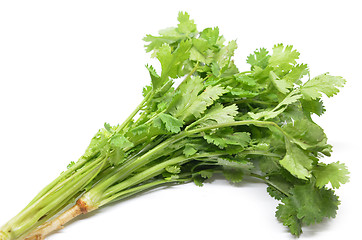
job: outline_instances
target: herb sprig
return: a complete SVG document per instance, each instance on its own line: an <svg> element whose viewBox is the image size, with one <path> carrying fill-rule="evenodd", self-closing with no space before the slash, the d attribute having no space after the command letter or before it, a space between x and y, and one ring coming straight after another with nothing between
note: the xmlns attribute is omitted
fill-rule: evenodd
<svg viewBox="0 0 362 240"><path fill-rule="evenodd" d="M280 202L275 215L295 236L302 234L302 226L318 223L324 219L335 217L340 201L333 191L348 181L348 170L343 163L337 162L326 164L320 161L322 157L331 155L332 146L327 143L327 138L322 128L313 121L312 115L321 116L325 110L322 99L323 95L330 97L336 94L346 81L342 77L332 76L327 73L311 78L307 64L298 63L299 54L293 47L280 44L274 46L271 53L262 47L246 58L251 67L249 71L239 71L233 60L234 53L237 48L236 41L227 42L216 27L198 31L194 22L187 13L179 12L177 27L161 30L158 36L148 35L144 38L147 51L160 62L161 71L157 72L153 66L147 65L151 81L143 90L144 99L122 124L114 126L106 123L93 138L84 154L79 160L68 165L68 169L39 193L26 208L1 228L0 239L41 239L75 217L142 191L166 184L179 184L193 182L200 187L215 174L222 174L232 183L242 182L245 176L254 177L266 182L268 194ZM178 86L174 83L177 78L182 80ZM69 204L75 205L67 210Z"/></svg>

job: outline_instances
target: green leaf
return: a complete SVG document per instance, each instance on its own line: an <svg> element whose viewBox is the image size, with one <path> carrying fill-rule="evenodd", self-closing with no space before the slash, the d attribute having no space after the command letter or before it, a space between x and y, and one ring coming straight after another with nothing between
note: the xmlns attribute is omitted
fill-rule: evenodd
<svg viewBox="0 0 362 240"><path fill-rule="evenodd" d="M202 187L205 180L205 178L204 178L199 174L197 174L192 177L194 178L192 178L196 186Z"/></svg>
<svg viewBox="0 0 362 240"><path fill-rule="evenodd" d="M275 107L272 109L266 110L259 112L256 113L252 112L248 112L248 114L251 118L255 120L262 119L266 120L275 118L286 110L288 106L298 101L302 96L299 91L298 89L294 89Z"/></svg>
<svg viewBox="0 0 362 240"><path fill-rule="evenodd" d="M216 62L212 62L211 67L211 73L215 76L220 77L220 69L221 71L219 64Z"/></svg>
<svg viewBox="0 0 362 240"><path fill-rule="evenodd" d="M205 169L192 174L192 178L194 182L196 185L201 187L205 181L207 179L211 178L213 176L214 170L215 169Z"/></svg>
<svg viewBox="0 0 362 240"><path fill-rule="evenodd" d="M318 98L314 100L306 100L302 99L300 100L302 105L303 111L307 117L312 118L310 117L313 113L319 116L321 116L325 111L325 107L324 109L323 101L320 99Z"/></svg>
<svg viewBox="0 0 362 240"><path fill-rule="evenodd" d="M219 86L208 86L195 100L188 108L188 112L197 118L201 117L201 114L205 112L206 108L211 105L225 93L226 91L223 87Z"/></svg>
<svg viewBox="0 0 362 240"><path fill-rule="evenodd" d="M100 129L97 133L92 139L83 156L83 158L88 159L92 158L95 155L101 151L108 143L108 137L110 133L105 129Z"/></svg>
<svg viewBox="0 0 362 240"><path fill-rule="evenodd" d="M189 157L195 154L196 152L197 154L197 150L192 144L188 143L186 144L185 145L185 149L184 147L183 154L187 157Z"/></svg>
<svg viewBox="0 0 362 240"><path fill-rule="evenodd" d="M254 51L254 54L250 54L247 59L247 63L248 63L253 66L257 66L263 69L265 69L267 66L269 62L270 56L268 53L269 53L265 48L261 48L258 50Z"/></svg>
<svg viewBox="0 0 362 240"><path fill-rule="evenodd" d="M121 164L125 161L125 152L119 147L113 146L113 149L109 152L112 154L110 154L108 159L109 163L113 166Z"/></svg>
<svg viewBox="0 0 362 240"><path fill-rule="evenodd" d="M144 97L152 91L152 86L146 85L143 89L142 93L143 97ZM152 82L152 77L151 80Z"/></svg>
<svg viewBox="0 0 362 240"><path fill-rule="evenodd" d="M258 159L258 165L261 171L267 174L279 171L280 170L279 159L274 157L265 156L262 158Z"/></svg>
<svg viewBox="0 0 362 240"><path fill-rule="evenodd" d="M285 106L282 107L276 110L275 108L270 110L258 112L257 113L249 112L248 113L248 114L252 119L257 120L262 119L266 120L275 118L276 117L283 112L284 112L287 107Z"/></svg>
<svg viewBox="0 0 362 240"><path fill-rule="evenodd" d="M131 129L130 132L131 133L134 135L143 135L148 133L149 127L149 126L145 124L142 124L138 126Z"/></svg>
<svg viewBox="0 0 362 240"><path fill-rule="evenodd" d="M190 20L190 16L186 13L180 12L178 18L179 23L177 28L173 27L167 28L159 31L159 36L153 36L149 34L142 39L149 44L145 44L146 52L148 52L155 50L157 51L162 45L166 44L170 45L181 42L184 40L194 36L197 34L197 30L193 20Z"/></svg>
<svg viewBox="0 0 362 240"><path fill-rule="evenodd" d="M208 58L206 51L210 48L209 47L208 43L205 39L197 38L193 38L192 41L192 47L190 50L190 59L196 61L204 63L210 63L210 60L212 59Z"/></svg>
<svg viewBox="0 0 362 240"><path fill-rule="evenodd" d="M322 97L322 93L324 93L327 97L331 97L339 92L338 88L343 87L345 83L345 79L339 76L332 76L326 73L318 76L306 82L301 88L301 93L303 94L303 98L307 100L317 99Z"/></svg>
<svg viewBox="0 0 362 240"><path fill-rule="evenodd" d="M171 51L170 45L165 44L160 47L156 54L157 59L160 61L162 69L161 76L159 80L153 83L154 90L163 85L168 79L168 77L175 78L183 76L184 72L182 70L184 65L184 61L188 59L190 53L189 51L191 47L191 41L182 41L174 52Z"/></svg>
<svg viewBox="0 0 362 240"><path fill-rule="evenodd" d="M134 144L127 139L127 138L120 134L116 134L112 136L110 140L110 144L112 147L124 149L122 148L129 148L134 146Z"/></svg>
<svg viewBox="0 0 362 240"><path fill-rule="evenodd" d="M290 141L286 140L286 150L287 150L286 154L282 160L280 162L281 165L286 169L293 175L300 179L306 179L311 177L311 175L310 171L312 168L312 164L313 162L304 151L294 144L289 142Z"/></svg>
<svg viewBox="0 0 362 240"><path fill-rule="evenodd" d="M178 180L180 177L179 175L175 174L169 174L169 176L165 176L165 180L170 181Z"/></svg>
<svg viewBox="0 0 362 240"><path fill-rule="evenodd" d="M316 188L312 182L302 185L296 185L291 191L291 196L282 199L282 203L277 208L276 217L286 226L288 226L292 234L299 236L302 232L301 227L302 223L308 225L309 225L321 222L325 218L333 218L336 216L336 212L340 203L337 197L332 190L321 188L322 189Z"/></svg>
<svg viewBox="0 0 362 240"><path fill-rule="evenodd" d="M193 77L187 78L182 82L178 88L178 90L175 95L171 102L169 107L168 110L173 116L182 116L192 102L193 103L197 98L200 92L204 89L203 80L203 79L197 76L198 77Z"/></svg>
<svg viewBox="0 0 362 240"><path fill-rule="evenodd" d="M162 32L160 31L161 36L153 36L148 34L142 39L146 42L148 42L150 43L145 45L146 51L147 52L149 52L153 50L159 49L162 45L167 44L172 44L184 38L183 36L179 36L177 32L176 34L171 33L170 29L167 30L169 31L164 31L163 34L161 34ZM174 27L173 30L175 30Z"/></svg>
<svg viewBox="0 0 362 240"><path fill-rule="evenodd" d="M304 224L308 225L320 222L326 217L329 218L333 218L336 216L336 212L340 203L337 197L332 190L323 188L320 189L315 187L313 183L307 183L309 184L295 186L291 191L292 195L291 199L295 208L297 209L297 217L302 220Z"/></svg>
<svg viewBox="0 0 362 240"><path fill-rule="evenodd" d="M205 28L200 34L200 38L205 39L208 43L210 46L217 45L221 42L222 43L223 41L223 37L221 36L219 36L219 28L217 27L213 28Z"/></svg>
<svg viewBox="0 0 362 240"><path fill-rule="evenodd" d="M217 63L220 69L227 67L230 62L231 57L233 56L236 49L237 49L237 45L236 41L230 41L227 46L224 47L215 55L214 59L216 63ZM225 72L225 69L224 70Z"/></svg>
<svg viewBox="0 0 362 240"><path fill-rule="evenodd" d="M295 66L294 66L290 72L288 72L284 77L283 75L283 79L287 81L287 82L300 84L301 82L301 78L306 75L309 74L308 66L305 64L299 64Z"/></svg>
<svg viewBox="0 0 362 240"><path fill-rule="evenodd" d="M159 87L160 87L160 77L157 73L155 69L151 66L146 65L147 70L148 70L150 75L153 88L156 89ZM144 95L145 97L145 94Z"/></svg>
<svg viewBox="0 0 362 240"><path fill-rule="evenodd" d="M279 173L275 173L267 177L268 182L268 186L267 191L269 195L278 200L279 200L283 199L288 196L289 193L291 188L292 188L294 183L293 184L288 180L289 176L285 176L285 172L280 171Z"/></svg>
<svg viewBox="0 0 362 240"><path fill-rule="evenodd" d="M281 199L285 198L285 195L277 189L275 187L269 186L267 187L267 191L269 195L277 200L281 200Z"/></svg>
<svg viewBox="0 0 362 240"><path fill-rule="evenodd" d="M173 166L168 166L164 169L168 172L174 174L178 174L182 171L181 170L180 166L176 165L171 165Z"/></svg>
<svg viewBox="0 0 362 240"><path fill-rule="evenodd" d="M296 61L299 57L300 54L295 50L292 50L293 46L289 45L285 46L285 48L283 44L278 44L273 47L273 53L269 60L269 66L280 69L283 72L289 72L292 68L297 62Z"/></svg>
<svg viewBox="0 0 362 240"><path fill-rule="evenodd" d="M292 138L288 139L303 149L309 151L315 155L319 155L316 153L321 153L327 156L331 156L331 145L327 144L327 139L326 135L321 127L308 118L301 118L303 119L298 119L290 123L286 124L282 127L285 132Z"/></svg>
<svg viewBox="0 0 362 240"><path fill-rule="evenodd" d="M202 177L206 179L208 179L212 177L213 175L213 170L211 169L207 169L209 170L202 170L199 172L201 176Z"/></svg>
<svg viewBox="0 0 362 240"><path fill-rule="evenodd" d="M224 167L223 172L223 176L224 174L225 179L232 183L238 183L242 181L244 177L245 174L243 170L241 169L236 168Z"/></svg>
<svg viewBox="0 0 362 240"><path fill-rule="evenodd" d="M291 82L285 79L279 79L279 78L272 70L271 72L270 70L269 77L274 85L277 89L279 91L284 94L287 94L293 86L293 82Z"/></svg>
<svg viewBox="0 0 362 240"><path fill-rule="evenodd" d="M203 136L206 141L207 139L207 142L215 145L222 149L230 145L239 146L244 148L247 147L251 139L250 137L250 133L246 132L236 132L234 133L228 129L224 129L216 132L212 134L204 134Z"/></svg>
<svg viewBox="0 0 362 240"><path fill-rule="evenodd" d="M253 168L253 164L251 162L241 159L235 158L219 157L221 158L217 158L217 164L222 166L227 167L239 169L243 169L245 170Z"/></svg>
<svg viewBox="0 0 362 240"><path fill-rule="evenodd" d="M286 124L281 128L293 138L291 140L305 150L310 149L308 150L313 150L313 149L321 151L325 148L327 148L327 138L323 130L320 126L308 119L300 119L293 122Z"/></svg>
<svg viewBox="0 0 362 240"><path fill-rule="evenodd" d="M179 12L178 19L179 22L177 30L180 33L184 34L188 36L191 34L193 34L197 33L197 29L195 23L194 25L194 20L192 20L190 19L190 15L186 12Z"/></svg>
<svg viewBox="0 0 362 240"><path fill-rule="evenodd" d="M104 127L107 131L111 133L112 132L111 127L112 126L108 123L104 123Z"/></svg>
<svg viewBox="0 0 362 240"><path fill-rule="evenodd" d="M321 188L330 182L333 188L339 188L341 184L346 184L349 180L349 175L348 177L349 172L345 164L337 162L335 162L327 165L323 164L320 164L313 169L313 174L316 178L316 186L320 188Z"/></svg>
<svg viewBox="0 0 362 240"><path fill-rule="evenodd" d="M251 98L257 96L258 94L259 93L255 92L248 90L244 89L246 88L242 88L232 87L228 86L227 88L226 86L226 90L228 90L233 96L237 96L239 98Z"/></svg>
<svg viewBox="0 0 362 240"><path fill-rule="evenodd" d="M75 163L76 162L72 161L67 165L67 169L68 169L75 165Z"/></svg>
<svg viewBox="0 0 362 240"><path fill-rule="evenodd" d="M209 28L207 28L200 33L200 37L198 38L193 38L192 41L193 45L190 51L190 59L198 62L207 64L207 65L213 62L216 63L217 54L218 54L220 50L223 46L219 45L219 41L221 37L217 28L213 29ZM208 68L208 65L204 67Z"/></svg>
<svg viewBox="0 0 362 240"><path fill-rule="evenodd" d="M256 81L253 77L246 75L242 73L238 73L240 74L233 75L235 76L235 80L245 86L253 87L257 86L257 82Z"/></svg>
<svg viewBox="0 0 362 240"><path fill-rule="evenodd" d="M242 160L230 158L218 158L218 165L222 166L223 168L223 174L227 180L233 183L237 183L242 181L246 171L250 170L253 166L252 163L245 160Z"/></svg>
<svg viewBox="0 0 362 240"><path fill-rule="evenodd" d="M290 198L286 198L282 200L284 204L279 204L277 208L276 215L277 219L282 222L284 226L287 226L292 234L298 236L302 233L302 222L297 216L297 212Z"/></svg>
<svg viewBox="0 0 362 240"><path fill-rule="evenodd" d="M213 125L218 124L229 123L235 121L234 118L237 114L238 113L238 109L236 105L235 104L225 107L221 104L217 103L208 110L203 117L197 120L190 125L189 124L188 128L199 127L204 127Z"/></svg>
<svg viewBox="0 0 362 240"><path fill-rule="evenodd" d="M168 114L162 113L158 115L158 117L164 125L167 131L174 133L178 133L180 132L183 125L183 122L172 116ZM160 126L159 124L158 126Z"/></svg>
<svg viewBox="0 0 362 240"><path fill-rule="evenodd" d="M299 91L298 89L295 89L289 93L276 107L275 109L277 109L281 107L282 106L286 106L294 103L298 101L302 96Z"/></svg>
<svg viewBox="0 0 362 240"><path fill-rule="evenodd" d="M191 92L191 96L185 98L190 100L186 102L185 99L180 100L174 107L176 111L173 111L174 115L178 118L184 121L188 121L189 119L196 118L200 118L202 114L206 111L207 107L211 105L225 93L227 92L223 87L219 86L209 86L198 95L194 95L195 92ZM198 90L198 86L196 84L195 88Z"/></svg>

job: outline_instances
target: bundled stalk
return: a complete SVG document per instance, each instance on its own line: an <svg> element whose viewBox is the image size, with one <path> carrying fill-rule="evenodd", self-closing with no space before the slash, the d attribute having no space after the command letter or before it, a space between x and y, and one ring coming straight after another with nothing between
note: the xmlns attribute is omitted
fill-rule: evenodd
<svg viewBox="0 0 362 240"><path fill-rule="evenodd" d="M251 67L249 71L239 71L232 58L237 47L236 40L226 43L218 28L207 28L199 32L187 13L180 13L178 26L160 31L160 36L145 36L146 50L159 60L162 69L159 73L151 66L147 66L152 83L143 89L144 99L130 116L121 125L111 126L106 123L92 139L88 148L78 161L70 163L67 170L41 191L23 210L0 229L0 240L25 239L41 239L60 228L73 218L143 191L165 185L193 182L199 186L215 174L223 174L228 181L235 183L242 181L246 175L266 182L268 193L280 202L275 215L295 235L299 236L302 232L302 225L310 225L335 216L340 203L333 190L348 181L348 171L344 164L338 162L326 164L320 161L321 157L330 155L331 149L323 129L312 120L312 115L320 116L324 111L322 93L331 98L346 81L341 77L323 74L310 79L307 65L297 63L299 53L290 46L275 45L270 53L262 47L246 58ZM173 83L176 78L182 80L178 87Z"/></svg>

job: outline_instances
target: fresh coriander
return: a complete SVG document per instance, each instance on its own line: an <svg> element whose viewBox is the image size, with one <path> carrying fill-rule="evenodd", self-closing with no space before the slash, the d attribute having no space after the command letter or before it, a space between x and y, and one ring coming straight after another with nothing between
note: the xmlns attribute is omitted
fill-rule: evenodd
<svg viewBox="0 0 362 240"><path fill-rule="evenodd" d="M335 217L340 202L333 189L347 182L349 173L345 165L339 162L325 164L320 161L322 156L330 156L332 147L328 143L324 130L311 119L313 114L320 116L325 110L321 99L323 95L330 97L336 94L346 81L342 77L332 76L326 73L310 79L308 65L298 63L299 53L291 46L275 45L270 53L262 47L246 58L252 69L240 72L232 59L237 46L236 41L226 42L217 27L199 31L187 13L180 12L178 17L179 23L176 27L160 31L159 36L148 35L143 39L147 42L146 51L159 60L162 69L159 73L150 65L146 66L152 83L143 89L144 100L121 125L112 126L107 123L94 136L84 154L78 161L70 163L65 171L37 195L23 210L0 229L0 240L23 239L42 239L75 217L137 193L166 184L179 184L193 182L199 186L215 174L222 174L232 183L243 181L245 176L255 177L266 183L268 193L280 202L275 215L297 237L302 233L302 226L318 223L327 218ZM174 80L182 77L182 82L176 87Z"/></svg>

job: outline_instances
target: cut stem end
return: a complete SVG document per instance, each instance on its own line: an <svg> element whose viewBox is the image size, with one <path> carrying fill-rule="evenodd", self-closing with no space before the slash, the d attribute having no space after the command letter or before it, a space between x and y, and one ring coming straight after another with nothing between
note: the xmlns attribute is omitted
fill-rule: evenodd
<svg viewBox="0 0 362 240"><path fill-rule="evenodd" d="M73 219L82 214L85 214L95 209L89 207L86 202L85 202L80 199L79 199L74 206L63 213L54 219L37 228L24 239L25 240L43 240L46 236L55 231L62 229L64 225Z"/></svg>

